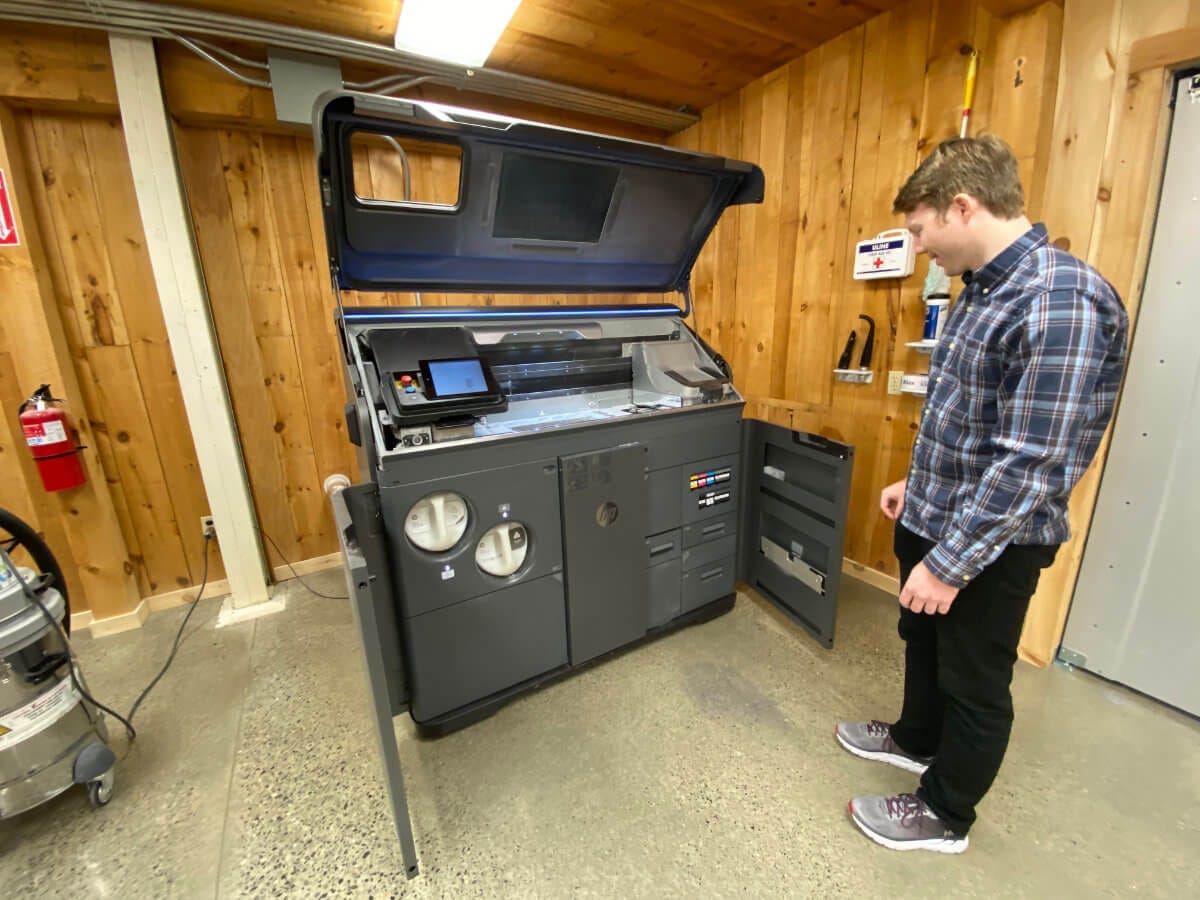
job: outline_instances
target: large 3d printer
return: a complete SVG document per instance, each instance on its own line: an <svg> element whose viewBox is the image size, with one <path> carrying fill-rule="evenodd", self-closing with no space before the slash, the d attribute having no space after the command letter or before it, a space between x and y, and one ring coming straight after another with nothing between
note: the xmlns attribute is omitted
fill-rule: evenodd
<svg viewBox="0 0 1200 900"><path fill-rule="evenodd" d="M832 642L853 448L823 438L745 418L727 365L688 328L690 269L726 206L762 201L763 172L749 163L413 101L340 93L319 99L314 121L327 240L335 289L365 292L683 294L686 308L670 305L344 307L336 314L348 389L347 421L364 482L332 493L350 592L362 641L392 808L409 876L418 870L391 717L407 711L423 733L437 734L469 724L525 691L672 629L719 615L733 607L736 580L749 585L827 646ZM457 199L445 204L371 199L356 192L352 146L362 134L451 146L462 161Z"/></svg>

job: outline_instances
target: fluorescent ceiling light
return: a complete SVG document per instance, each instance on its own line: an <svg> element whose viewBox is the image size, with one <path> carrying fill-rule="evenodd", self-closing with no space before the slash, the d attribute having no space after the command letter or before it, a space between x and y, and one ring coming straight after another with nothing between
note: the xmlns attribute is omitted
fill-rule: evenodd
<svg viewBox="0 0 1200 900"><path fill-rule="evenodd" d="M398 50L471 67L482 66L519 5L521 0L403 0L394 43Z"/></svg>

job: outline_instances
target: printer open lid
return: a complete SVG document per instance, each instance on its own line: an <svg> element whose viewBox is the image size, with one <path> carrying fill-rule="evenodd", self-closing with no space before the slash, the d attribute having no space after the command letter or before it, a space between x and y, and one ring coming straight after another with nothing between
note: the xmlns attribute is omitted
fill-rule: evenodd
<svg viewBox="0 0 1200 900"><path fill-rule="evenodd" d="M334 280L343 290L390 291L562 293L683 292L700 249L727 205L763 201L763 174L756 165L694 152L523 121L426 102L333 91L319 98L313 114L327 243ZM462 156L458 199L452 206L362 198L355 192L351 146L354 135L358 133L454 145Z"/></svg>

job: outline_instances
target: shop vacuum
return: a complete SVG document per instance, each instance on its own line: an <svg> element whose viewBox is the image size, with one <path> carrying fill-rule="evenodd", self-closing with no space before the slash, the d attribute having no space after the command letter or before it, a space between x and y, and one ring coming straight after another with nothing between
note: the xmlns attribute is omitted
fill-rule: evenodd
<svg viewBox="0 0 1200 900"><path fill-rule="evenodd" d="M106 726L100 710L92 702L67 640L70 618L67 588L51 551L30 526L6 510L0 509L0 819L9 818L32 808L77 785L85 787L92 806L106 805L113 795L115 755L109 746Z"/></svg>

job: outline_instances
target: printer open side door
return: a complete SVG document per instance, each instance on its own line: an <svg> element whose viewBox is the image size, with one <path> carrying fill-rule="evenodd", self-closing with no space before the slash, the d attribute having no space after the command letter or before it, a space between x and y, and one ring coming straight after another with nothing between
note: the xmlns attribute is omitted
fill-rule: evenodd
<svg viewBox="0 0 1200 900"><path fill-rule="evenodd" d="M339 541L350 604L363 655L371 711L383 768L383 774L405 872L410 879L420 873L405 785L393 725L393 717L409 707L409 690L407 666L403 655L385 552L385 536L377 485L362 484L334 493L330 499Z"/></svg>
<svg viewBox="0 0 1200 900"><path fill-rule="evenodd" d="M779 608L825 646L832 647L843 554L843 546L853 462L853 447L818 435L792 430L746 417L743 421L741 523L737 578Z"/></svg>

